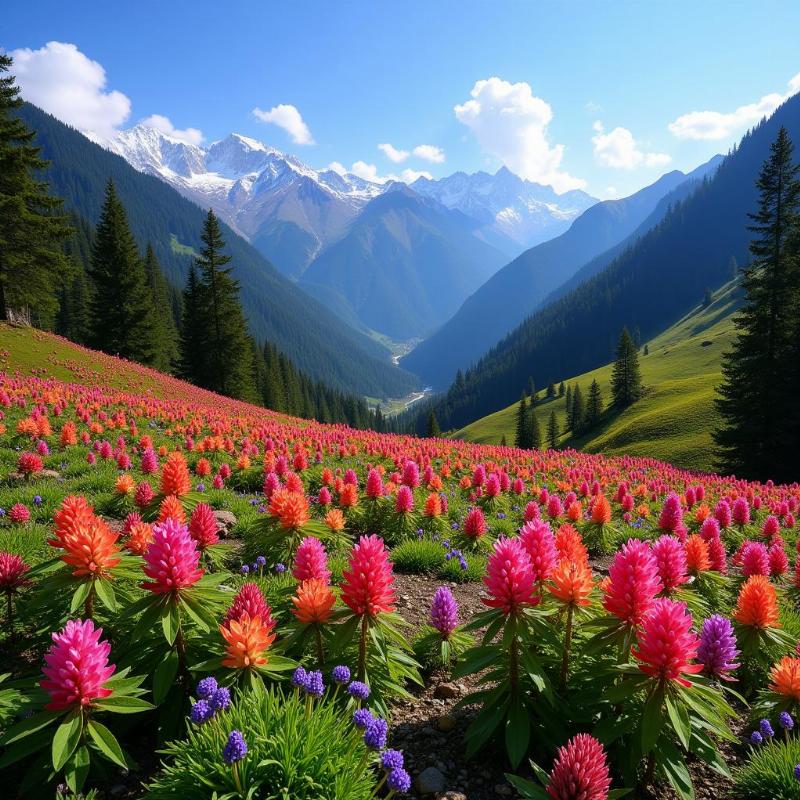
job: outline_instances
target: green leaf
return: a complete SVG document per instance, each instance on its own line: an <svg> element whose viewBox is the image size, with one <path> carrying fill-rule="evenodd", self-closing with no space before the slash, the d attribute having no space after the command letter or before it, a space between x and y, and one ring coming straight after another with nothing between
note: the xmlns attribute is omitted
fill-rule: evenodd
<svg viewBox="0 0 800 800"><path fill-rule="evenodd" d="M532 781L510 774L506 773L505 777L517 790L525 800L551 800L550 795L540 786Z"/></svg>
<svg viewBox="0 0 800 800"><path fill-rule="evenodd" d="M94 706L104 711L127 714L138 713L143 711L152 710L154 706L140 698L118 695L114 694L106 698L101 699L94 702Z"/></svg>
<svg viewBox="0 0 800 800"><path fill-rule="evenodd" d="M156 705L160 705L166 697L172 686L178 670L179 663L179 659L177 651L173 649L167 652L164 658L158 665L155 671L153 681L153 700Z"/></svg>
<svg viewBox="0 0 800 800"><path fill-rule="evenodd" d="M512 703L506 722L505 738L506 748L512 766L516 768L522 760L528 748L530 737L530 723L523 702Z"/></svg>
<svg viewBox="0 0 800 800"><path fill-rule="evenodd" d="M679 752L672 742L665 739L659 749L659 763L665 773L670 784L682 800L694 800L694 789L689 771Z"/></svg>
<svg viewBox="0 0 800 800"><path fill-rule="evenodd" d="M64 773L64 777L68 786L74 794L78 794L82 787L88 774L90 765L90 754L88 748L84 745L80 745L72 756L65 767Z"/></svg>
<svg viewBox="0 0 800 800"><path fill-rule="evenodd" d="M687 709L683 703L676 703L668 693L666 696L666 705L668 716L682 746L688 750L691 733L691 725Z"/></svg>
<svg viewBox="0 0 800 800"><path fill-rule="evenodd" d="M663 725L663 716L662 709L664 698L664 691L661 685L657 685L648 697L643 711L641 723L642 743L642 752L644 756L652 750L659 738Z"/></svg>
<svg viewBox="0 0 800 800"><path fill-rule="evenodd" d="M178 604L174 602L170 602L162 611L161 615L161 619L163 631L169 645L172 646L174 643L180 628L180 616Z"/></svg>
<svg viewBox="0 0 800 800"><path fill-rule="evenodd" d="M109 760L123 768L127 767L125 759L120 746L117 740L109 729L95 720L90 720L86 726L94 743L102 754Z"/></svg>
<svg viewBox="0 0 800 800"><path fill-rule="evenodd" d="M81 713L72 712L57 729L54 735L52 745L52 761L54 769L58 772L62 769L78 745L81 735L83 724Z"/></svg>
<svg viewBox="0 0 800 800"><path fill-rule="evenodd" d="M61 716L59 713L51 711L44 711L20 722L6 732L0 740L0 744L5 745L9 745L19 740L43 729L54 722Z"/></svg>
<svg viewBox="0 0 800 800"><path fill-rule="evenodd" d="M115 592L109 580L98 579L94 581L95 592L100 601L109 611L116 612L118 607Z"/></svg>
<svg viewBox="0 0 800 800"><path fill-rule="evenodd" d="M70 607L70 613L73 614L84 605L92 589L92 581L83 581L78 586L73 594Z"/></svg>

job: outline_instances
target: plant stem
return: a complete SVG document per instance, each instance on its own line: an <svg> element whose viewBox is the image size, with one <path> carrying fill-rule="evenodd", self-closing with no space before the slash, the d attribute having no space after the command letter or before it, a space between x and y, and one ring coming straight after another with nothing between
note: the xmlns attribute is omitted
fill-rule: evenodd
<svg viewBox="0 0 800 800"><path fill-rule="evenodd" d="M190 684L186 660L186 645L182 629L182 625L179 623L178 629L175 641L175 647L178 657L178 672L185 691L188 691Z"/></svg>
<svg viewBox="0 0 800 800"><path fill-rule="evenodd" d="M85 601L84 608L84 615L85 619L93 619L94 601L94 596L95 592L94 585L93 581L89 593Z"/></svg>
<svg viewBox="0 0 800 800"><path fill-rule="evenodd" d="M643 786L645 787L649 786L652 782L654 775L656 762L655 761L655 753L651 752L648 757L647 763L643 780Z"/></svg>
<svg viewBox="0 0 800 800"><path fill-rule="evenodd" d="M358 668L357 670L358 680L363 682L365 676L367 644L368 622L368 615L364 614L362 617L360 639L359 645Z"/></svg>
<svg viewBox="0 0 800 800"><path fill-rule="evenodd" d="M235 784L241 798L245 796L242 786L238 771L238 763L234 762L232 766L232 770Z"/></svg>
<svg viewBox="0 0 800 800"><path fill-rule="evenodd" d="M562 689L566 689L568 676L570 655L573 630L573 617L574 609L571 603L567 610L567 614L565 638L563 657L561 668L561 683Z"/></svg>
<svg viewBox="0 0 800 800"><path fill-rule="evenodd" d="M513 635L509 650L509 672L510 684L512 695L516 695L518 690L519 678L519 665L518 642L517 636Z"/></svg>
<svg viewBox="0 0 800 800"><path fill-rule="evenodd" d="M318 666L321 671L324 664L324 657L323 644L321 635L320 626L315 624L314 626L314 630L317 652Z"/></svg>

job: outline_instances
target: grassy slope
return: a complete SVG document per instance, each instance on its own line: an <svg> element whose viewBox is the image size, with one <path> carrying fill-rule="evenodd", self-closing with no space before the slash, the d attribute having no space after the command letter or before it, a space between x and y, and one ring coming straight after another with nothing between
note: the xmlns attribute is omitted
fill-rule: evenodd
<svg viewBox="0 0 800 800"><path fill-rule="evenodd" d="M585 436L575 439L563 436L561 442L591 452L601 452L611 455L629 454L656 458L692 469L711 469L713 465L711 433L717 418L713 404L714 388L720 381L720 359L735 336L732 315L738 304L738 292L731 283L714 294L714 302L705 309L699 307L649 343L649 355L640 357L645 394L643 399L622 413L606 413L598 426ZM476 421L457 432L456 437L480 443L499 443L503 434L511 445L514 439L516 408L515 404ZM586 398L591 381L596 378L600 384L605 403L610 399L611 363L600 368L568 380L568 384L579 383ZM538 420L544 436L551 410L555 410L559 425L563 425L565 414L564 397L538 404Z"/></svg>

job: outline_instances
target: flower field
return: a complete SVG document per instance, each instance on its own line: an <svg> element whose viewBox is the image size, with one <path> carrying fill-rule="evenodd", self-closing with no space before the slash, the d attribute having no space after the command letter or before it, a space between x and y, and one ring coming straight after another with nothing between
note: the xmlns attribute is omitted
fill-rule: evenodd
<svg viewBox="0 0 800 800"><path fill-rule="evenodd" d="M510 448L382 434L286 418L126 364L141 380L137 393L7 371L0 374L0 587L3 596L0 659L0 770L6 797L282 798L467 797L512 796L582 800L622 797L800 798L800 743L794 732L800 685L797 544L800 488L687 472L653 460ZM458 755L453 767L434 753L442 737Z"/></svg>

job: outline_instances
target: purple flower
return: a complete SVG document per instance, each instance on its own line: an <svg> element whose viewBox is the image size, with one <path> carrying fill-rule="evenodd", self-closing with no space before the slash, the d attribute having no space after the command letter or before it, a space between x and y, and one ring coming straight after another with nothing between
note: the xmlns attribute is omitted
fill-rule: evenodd
<svg viewBox="0 0 800 800"><path fill-rule="evenodd" d="M39 495L35 495L33 499L33 503L37 506L41 505L43 501L41 496Z"/></svg>
<svg viewBox="0 0 800 800"><path fill-rule="evenodd" d="M354 712L353 717L353 723L360 729L364 729L374 720L372 713L367 708L361 708Z"/></svg>
<svg viewBox="0 0 800 800"><path fill-rule="evenodd" d="M266 564L266 559L263 555L259 555L256 559L256 563L259 567L263 568Z"/></svg>
<svg viewBox="0 0 800 800"><path fill-rule="evenodd" d="M794 777L798 780L800 780L800 764L796 764L794 770Z"/></svg>
<svg viewBox="0 0 800 800"><path fill-rule="evenodd" d="M386 749L381 755L381 767L386 771L403 768L404 764L404 757L401 751L393 749Z"/></svg>
<svg viewBox="0 0 800 800"><path fill-rule="evenodd" d="M698 659L703 663L705 673L720 677L725 677L727 673L739 667L739 663L733 663L739 653L736 647L736 638L730 621L725 617L715 614L704 621L701 632L698 650Z"/></svg>
<svg viewBox="0 0 800 800"><path fill-rule="evenodd" d="M286 567L283 563L279 563L275 565L275 572L279 574L282 574L286 572Z"/></svg>
<svg viewBox="0 0 800 800"><path fill-rule="evenodd" d="M760 721L759 725L761 734L765 738L770 738L774 736L774 731L769 720L765 718Z"/></svg>
<svg viewBox="0 0 800 800"><path fill-rule="evenodd" d="M199 698L206 699L210 698L218 688L218 683L214 677L208 677L199 681L196 688L196 693Z"/></svg>
<svg viewBox="0 0 800 800"><path fill-rule="evenodd" d="M374 718L367 726L364 732L364 742L367 747L374 750L380 750L384 748L386 743L388 731L388 724L383 718Z"/></svg>
<svg viewBox="0 0 800 800"><path fill-rule="evenodd" d="M190 714L190 718L193 723L198 725L207 721L213 717L214 712L207 701L203 699L196 701L192 707Z"/></svg>
<svg viewBox="0 0 800 800"><path fill-rule="evenodd" d="M365 700L369 697L370 693L369 687L365 683L358 681L352 681L348 687L348 693L354 698L358 700Z"/></svg>
<svg viewBox="0 0 800 800"><path fill-rule="evenodd" d="M201 493L205 491L205 484L201 482L197 484L196 489L197 491Z"/></svg>
<svg viewBox="0 0 800 800"><path fill-rule="evenodd" d="M210 704L214 711L223 711L228 709L231 703L231 697L230 690L225 687L219 687L214 693L210 699Z"/></svg>
<svg viewBox="0 0 800 800"><path fill-rule="evenodd" d="M230 734L227 742L223 749L223 759L227 765L231 765L243 759L246 755L248 751L247 745L240 731L234 729Z"/></svg>
<svg viewBox="0 0 800 800"><path fill-rule="evenodd" d="M411 779L407 771L402 768L394 768L389 774L387 781L387 786L391 791L403 793L409 791L411 784Z"/></svg>
<svg viewBox="0 0 800 800"><path fill-rule="evenodd" d="M759 731L753 731L750 736L750 743L757 745L763 743L763 737Z"/></svg>
<svg viewBox="0 0 800 800"><path fill-rule="evenodd" d="M350 681L351 673L349 668L345 665L337 665L332 671L331 676L333 681L338 684L345 684Z"/></svg>
<svg viewBox="0 0 800 800"><path fill-rule="evenodd" d="M458 625L458 605L449 588L444 585L436 590L432 601L430 617L432 626L441 633L442 637L447 639Z"/></svg>
<svg viewBox="0 0 800 800"><path fill-rule="evenodd" d="M782 711L779 715L779 724L784 730L791 731L794 726L794 721L791 715L786 711Z"/></svg>
<svg viewBox="0 0 800 800"><path fill-rule="evenodd" d="M306 683L308 674L306 670L302 666L298 666L294 671L292 677L292 685L298 688L305 688Z"/></svg>
<svg viewBox="0 0 800 800"><path fill-rule="evenodd" d="M250 569L249 565L246 564L242 565L241 570L240 569L241 574L246 575L248 574Z"/></svg>
<svg viewBox="0 0 800 800"><path fill-rule="evenodd" d="M324 683L321 671L317 670L308 672L306 682L304 687L307 693L319 698L324 694Z"/></svg>

